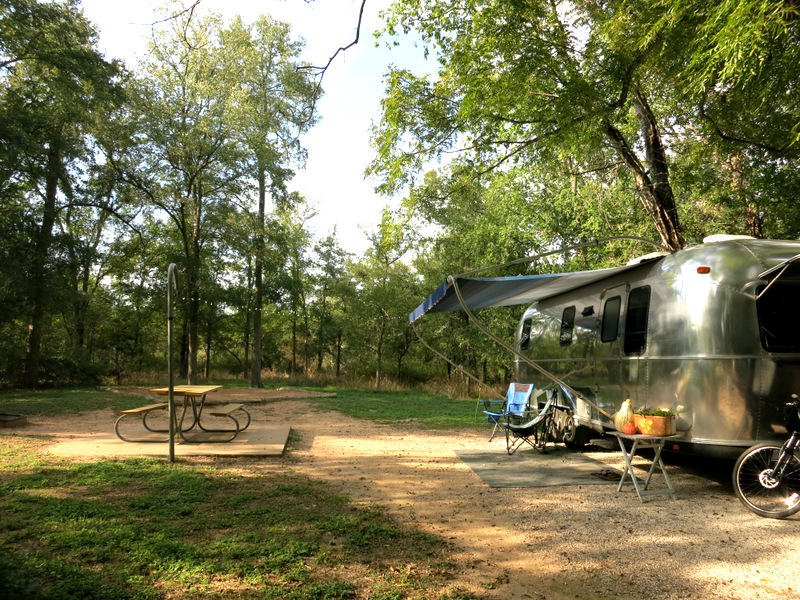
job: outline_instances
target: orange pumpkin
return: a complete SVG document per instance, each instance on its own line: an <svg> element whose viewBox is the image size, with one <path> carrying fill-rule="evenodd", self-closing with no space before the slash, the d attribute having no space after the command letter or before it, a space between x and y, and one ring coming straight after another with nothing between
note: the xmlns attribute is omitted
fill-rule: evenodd
<svg viewBox="0 0 800 600"><path fill-rule="evenodd" d="M626 434L627 435L632 435L636 433L636 427L634 423L632 422L626 422L622 427L622 433Z"/></svg>

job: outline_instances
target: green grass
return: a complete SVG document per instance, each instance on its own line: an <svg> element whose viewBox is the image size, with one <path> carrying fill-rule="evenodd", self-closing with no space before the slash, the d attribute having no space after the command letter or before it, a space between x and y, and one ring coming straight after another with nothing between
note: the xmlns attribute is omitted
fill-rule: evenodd
<svg viewBox="0 0 800 600"><path fill-rule="evenodd" d="M475 427L476 399L452 399L445 396L413 391L364 391L327 387L323 388L304 388L336 393L337 397L313 398L309 401L326 410L335 410L352 417L388 424L414 424L431 429L453 429ZM0 393L0 412L31 415L56 416L107 408L117 411L150 403L149 399L96 388L74 388ZM225 382L225 387L234 387Z"/></svg>
<svg viewBox="0 0 800 600"><path fill-rule="evenodd" d="M103 460L93 463L74 463L36 454L36 440L17 436L3 436L0 467L0 597L55 599L151 599L171 597L309 600L329 598L454 598L450 589L454 566L449 559L450 548L444 540L397 524L377 506L359 506L326 489L326 484L287 472L265 476L235 474L224 465L171 464L155 459Z"/></svg>
<svg viewBox="0 0 800 600"><path fill-rule="evenodd" d="M363 391L322 387L320 391L335 392L338 396L330 398L312 398L307 400L322 408L337 411L352 417L387 424L415 424L427 429L454 429L475 427L476 399L453 399L440 395L434 395L413 391Z"/></svg>
<svg viewBox="0 0 800 600"><path fill-rule="evenodd" d="M132 408L149 403L149 400L136 396L117 393L103 389L86 387L78 388L16 391L0 393L0 412L6 413L44 416L51 417L109 408L115 410L119 410Z"/></svg>
<svg viewBox="0 0 800 600"><path fill-rule="evenodd" d="M327 484L292 473L291 465L270 464L269 474L259 474L259 462L248 459L217 459L207 463L182 460L174 464L158 459L99 460L88 464L43 453L46 439L5 430L0 441L0 598L54 600L240 599L311 600L361 598L369 600L437 599L464 600L477 598L457 585L459 567L452 557L453 548L442 539L397 523L376 505L362 506L329 490ZM321 407L385 423L412 422L430 428L474 426L474 400L461 401L407 392L363 392L337 389L338 397L313 400ZM140 405L143 399L95 389L0 393L0 411L47 416L73 414L103 408L120 409Z"/></svg>

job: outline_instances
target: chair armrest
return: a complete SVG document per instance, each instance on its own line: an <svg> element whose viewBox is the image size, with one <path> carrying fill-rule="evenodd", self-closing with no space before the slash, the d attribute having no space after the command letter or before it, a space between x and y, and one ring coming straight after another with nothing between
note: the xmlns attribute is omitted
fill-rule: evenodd
<svg viewBox="0 0 800 600"><path fill-rule="evenodd" d="M506 400L504 399L481 399L484 406L484 410L496 413L500 413L504 412Z"/></svg>

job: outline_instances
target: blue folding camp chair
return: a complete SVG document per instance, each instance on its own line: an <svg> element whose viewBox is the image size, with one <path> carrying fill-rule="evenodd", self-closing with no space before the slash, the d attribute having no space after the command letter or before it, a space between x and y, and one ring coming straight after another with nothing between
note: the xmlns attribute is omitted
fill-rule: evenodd
<svg viewBox="0 0 800 600"><path fill-rule="evenodd" d="M497 429L504 420L514 422L521 422L527 415L530 399L534 388L534 384L527 384L512 382L509 386L505 399L499 400L491 400L487 399L483 400L485 408L482 412L487 415L489 422L495 424L489 441L492 441Z"/></svg>
<svg viewBox="0 0 800 600"><path fill-rule="evenodd" d="M544 453L553 426L554 412L552 408L553 398L551 396L540 410L529 410L527 414L535 414L533 418L525 422L514 422L510 420L505 420L500 424L505 429L508 455L513 455L522 444L527 443L540 452Z"/></svg>

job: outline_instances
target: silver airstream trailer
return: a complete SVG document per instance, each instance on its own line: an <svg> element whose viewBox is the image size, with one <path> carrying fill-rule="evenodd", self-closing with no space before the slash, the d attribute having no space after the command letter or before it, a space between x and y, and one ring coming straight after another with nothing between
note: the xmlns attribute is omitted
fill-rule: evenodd
<svg viewBox="0 0 800 600"><path fill-rule="evenodd" d="M670 408L677 414L678 438L668 446L673 450L706 455L734 457L755 441L786 438L781 409L792 393L800 393L800 242L763 240L739 236L712 236L702 244L673 253L658 253L637 259L623 267L557 275L474 279L450 279L411 315L411 321L427 312L530 303L521 318L514 347L517 381L534 383L538 389L558 397L557 436L571 445L580 445L614 427L611 417L629 397L634 407Z"/></svg>

